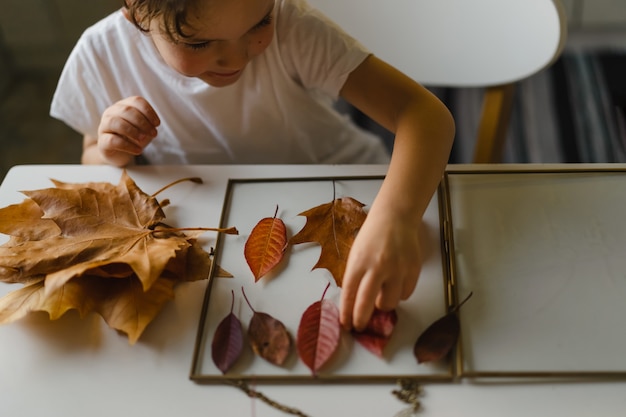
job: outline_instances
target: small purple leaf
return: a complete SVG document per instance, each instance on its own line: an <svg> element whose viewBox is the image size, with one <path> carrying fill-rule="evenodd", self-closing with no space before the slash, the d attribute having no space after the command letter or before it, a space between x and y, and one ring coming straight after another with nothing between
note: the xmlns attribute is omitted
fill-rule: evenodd
<svg viewBox="0 0 626 417"><path fill-rule="evenodd" d="M234 292L232 292L233 300L231 304L231 312L221 321L216 329L212 342L212 359L217 368L224 374L230 369L240 356L243 349L243 329L240 321L233 312L234 300Z"/></svg>

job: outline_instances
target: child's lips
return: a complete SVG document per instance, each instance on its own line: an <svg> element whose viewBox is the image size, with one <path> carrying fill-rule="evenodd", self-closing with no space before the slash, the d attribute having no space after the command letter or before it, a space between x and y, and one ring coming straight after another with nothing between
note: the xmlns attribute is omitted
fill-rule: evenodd
<svg viewBox="0 0 626 417"><path fill-rule="evenodd" d="M230 78L238 75L242 70L235 70L237 71L225 72L209 72L210 75L215 77L222 78Z"/></svg>

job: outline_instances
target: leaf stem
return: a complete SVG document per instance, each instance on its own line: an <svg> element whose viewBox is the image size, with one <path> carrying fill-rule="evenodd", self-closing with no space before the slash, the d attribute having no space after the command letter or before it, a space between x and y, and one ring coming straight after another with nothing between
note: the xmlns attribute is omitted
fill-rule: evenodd
<svg viewBox="0 0 626 417"><path fill-rule="evenodd" d="M471 292L454 308L453 313L457 311L472 297L473 293L474 292Z"/></svg>
<svg viewBox="0 0 626 417"><path fill-rule="evenodd" d="M248 305L253 312L254 313L256 313L256 311L252 306L247 297L244 290L244 289L243 285L241 289L245 300Z"/></svg>
<svg viewBox="0 0 626 417"><path fill-rule="evenodd" d="M157 229L152 232L173 232L196 231L213 231L221 233L229 234L234 235L238 235L239 233L236 227L220 228L210 228L197 227L193 228L169 228Z"/></svg>
<svg viewBox="0 0 626 417"><path fill-rule="evenodd" d="M336 184L334 180L332 181L333 191L333 198L331 208L332 227L333 235L333 239L335 244L335 248L337 252L338 257L341 258L341 254L338 243L336 227L335 212L335 207L337 203L336 192Z"/></svg>
<svg viewBox="0 0 626 417"><path fill-rule="evenodd" d="M203 184L203 180L201 178L197 177L186 177L188 178L183 178L175 181L163 187L156 192L152 194L152 197L155 197L162 192L169 188L182 182L189 181L198 184Z"/></svg>
<svg viewBox="0 0 626 417"><path fill-rule="evenodd" d="M325 295L330 286L330 282L328 282L323 292L321 300L323 300L325 297Z"/></svg>

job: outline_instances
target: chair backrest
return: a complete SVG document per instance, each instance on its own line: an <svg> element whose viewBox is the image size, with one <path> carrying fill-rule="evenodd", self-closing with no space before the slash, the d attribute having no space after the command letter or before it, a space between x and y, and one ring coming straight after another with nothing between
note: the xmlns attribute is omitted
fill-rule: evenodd
<svg viewBox="0 0 626 417"><path fill-rule="evenodd" d="M360 41L375 54L396 67L417 81L427 86L464 87L486 87L485 97L473 162L500 162L504 139L509 120L515 83L536 73L552 64L561 53L566 39L566 17L560 0L308 0L312 5L320 10Z"/></svg>

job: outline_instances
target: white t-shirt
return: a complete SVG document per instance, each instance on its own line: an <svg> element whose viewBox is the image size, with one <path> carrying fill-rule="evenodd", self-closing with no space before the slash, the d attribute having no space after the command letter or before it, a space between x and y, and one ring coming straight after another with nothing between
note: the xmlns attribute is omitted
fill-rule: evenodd
<svg viewBox="0 0 626 417"><path fill-rule="evenodd" d="M154 108L161 120L157 136L144 152L146 159L153 164L304 163L388 163L388 154L378 138L358 128L331 107L348 75L370 54L366 49L302 0L277 0L274 15L276 26L275 36L268 48L250 62L238 82L226 87L213 87L196 78L185 77L166 65L148 36L141 32L118 11L107 17L86 30L71 53L60 78L51 106L51 116L61 120L80 133L96 137L101 116L105 109L121 99L136 95L144 97Z"/></svg>

